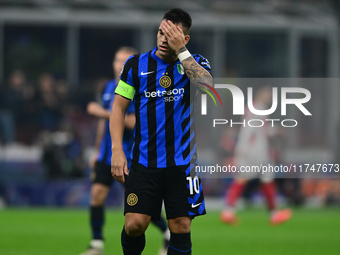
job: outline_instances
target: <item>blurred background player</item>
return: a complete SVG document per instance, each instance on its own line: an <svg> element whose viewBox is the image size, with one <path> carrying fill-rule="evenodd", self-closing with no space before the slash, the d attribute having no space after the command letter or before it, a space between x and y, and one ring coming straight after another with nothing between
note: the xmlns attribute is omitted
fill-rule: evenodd
<svg viewBox="0 0 340 255"><path fill-rule="evenodd" d="M231 184L228 191L225 196L225 201L227 206L226 210L222 211L220 217L222 222L233 225L237 224L239 221L235 209L236 203L243 192L248 181L255 178L260 178L261 186L270 215L270 224L277 225L291 219L291 212L289 209L283 210L278 210L276 200L276 186L274 178L274 173L268 173L264 174L260 173L244 173L242 174L238 174ZM273 127L264 125L261 127L251 127L247 124L241 127L236 145L234 157L234 163L238 169L242 166L253 166L275 164L270 151L270 137L274 135L275 132ZM254 108L258 110L267 110L270 105L272 96L272 88L269 86L262 86L257 89L253 103ZM244 118L246 122L255 117L248 109ZM262 117L256 116L256 120ZM263 120L268 116L262 116Z"/></svg>
<svg viewBox="0 0 340 255"><path fill-rule="evenodd" d="M119 75L125 62L128 57L137 53L135 49L131 47L120 47L116 53L113 62L114 79L110 80L106 85L102 94L102 100L103 106L95 102L90 102L87 107L87 112L99 118L95 147L95 153L90 162L90 167L93 169L91 178L92 180L90 204L90 224L92 232L92 240L88 249L81 255L99 255L104 253L104 246L103 227L105 218L104 215L104 205L111 187L113 183L113 179L111 173L111 140L109 132L109 120L110 112L114 96L115 89L119 80ZM125 121L125 128L123 140L123 148L128 160L128 165L130 166L129 156L131 151L133 135L133 131L135 124L135 113L134 106L131 102L126 112ZM160 221L152 221L164 234L164 244L159 254L166 254L170 234L165 219L161 217Z"/></svg>

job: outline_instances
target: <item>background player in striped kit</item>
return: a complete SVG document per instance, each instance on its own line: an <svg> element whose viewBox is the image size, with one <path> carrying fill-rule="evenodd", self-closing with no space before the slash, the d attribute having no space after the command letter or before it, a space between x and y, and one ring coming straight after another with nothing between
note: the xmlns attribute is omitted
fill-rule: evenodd
<svg viewBox="0 0 340 255"><path fill-rule="evenodd" d="M127 58L133 54L137 54L137 50L131 47L120 47L116 53L112 65L114 73L114 78L107 83L102 94L102 106L95 102L89 102L87 109L88 113L99 118L95 148L95 153L90 163L93 170L91 178L92 180L90 206L90 223L92 234L92 240L89 248L81 255L99 255L104 253L104 246L103 227L105 218L104 215L104 205L110 189L113 183L110 166L111 164L111 139L109 131L109 118L112 104L114 97L114 91L117 85L120 72ZM127 110L124 122L125 128L123 142L124 154L129 155L132 147L133 131L135 124L135 112L133 104L130 104ZM169 239L169 232L164 217L157 221L152 221L164 234L164 244L159 254L165 255ZM130 166L130 159L127 164Z"/></svg>
<svg viewBox="0 0 340 255"><path fill-rule="evenodd" d="M164 202L171 235L168 254L191 254L191 243L190 230L192 217L205 214L205 205L202 186L198 177L190 174L197 161L195 135L192 110L193 99L190 89L194 86L213 85L209 62L199 54L190 54L185 45L190 40L189 32L191 25L191 18L188 13L180 9L171 9L165 13L161 21L157 35L157 46L149 52L133 56L126 62L118 85L110 119L110 130L112 141L113 156L111 162L112 166L111 171L114 178L123 183L126 181L125 220L125 225L122 232L122 245L124 254L141 254L145 245L145 238L144 233L151 219L157 218ZM136 110L136 124L131 167L130 172L127 171L127 162L122 149L123 117L128 106L133 97Z"/></svg>

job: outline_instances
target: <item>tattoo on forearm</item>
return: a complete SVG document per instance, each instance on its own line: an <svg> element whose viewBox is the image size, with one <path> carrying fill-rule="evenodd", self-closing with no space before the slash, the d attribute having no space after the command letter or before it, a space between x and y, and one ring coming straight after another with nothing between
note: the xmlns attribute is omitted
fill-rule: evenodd
<svg viewBox="0 0 340 255"><path fill-rule="evenodd" d="M193 57L190 57L182 61L182 64L188 77L195 87L196 86L203 87L202 83L203 84L207 84L211 86L213 85L213 79L209 72L197 63Z"/></svg>
<svg viewBox="0 0 340 255"><path fill-rule="evenodd" d="M183 47L179 49L176 53L177 55L187 50L186 46L183 46Z"/></svg>

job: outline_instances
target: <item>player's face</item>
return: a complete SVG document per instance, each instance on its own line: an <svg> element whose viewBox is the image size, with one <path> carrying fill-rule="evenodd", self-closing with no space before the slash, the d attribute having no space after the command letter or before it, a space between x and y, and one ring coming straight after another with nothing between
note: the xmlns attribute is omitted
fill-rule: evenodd
<svg viewBox="0 0 340 255"><path fill-rule="evenodd" d="M124 64L128 58L128 57L132 55L132 53L127 51L120 51L116 53L115 58L113 63L113 67L114 73L116 79L119 79L119 77L121 70L122 69Z"/></svg>
<svg viewBox="0 0 340 255"><path fill-rule="evenodd" d="M176 52L174 51L169 47L167 39L161 28L163 23L167 21L166 20L162 20L159 27L157 35L157 55L162 58L166 58L176 56ZM178 24L179 27L184 31L186 31L182 24Z"/></svg>

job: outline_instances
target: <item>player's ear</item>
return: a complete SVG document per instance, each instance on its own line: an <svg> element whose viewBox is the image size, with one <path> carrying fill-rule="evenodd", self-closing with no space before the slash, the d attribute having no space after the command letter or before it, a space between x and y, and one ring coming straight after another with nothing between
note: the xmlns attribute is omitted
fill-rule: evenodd
<svg viewBox="0 0 340 255"><path fill-rule="evenodd" d="M190 35L185 35L185 44L187 44L188 43L190 39Z"/></svg>

